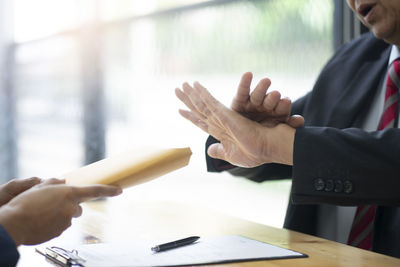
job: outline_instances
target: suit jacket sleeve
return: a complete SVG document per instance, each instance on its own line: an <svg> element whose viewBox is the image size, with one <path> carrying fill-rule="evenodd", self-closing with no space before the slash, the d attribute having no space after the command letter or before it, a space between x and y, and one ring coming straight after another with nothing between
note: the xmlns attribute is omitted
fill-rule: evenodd
<svg viewBox="0 0 400 267"><path fill-rule="evenodd" d="M327 127L305 127L296 131L294 150L294 155L292 191L292 201L298 204L303 203L326 203L346 205L364 204L400 205L400 129L389 129L381 131L369 132L355 128L340 129Z"/></svg>
<svg viewBox="0 0 400 267"><path fill-rule="evenodd" d="M9 235L5 229L0 225L0 266L5 267L15 267L19 258L19 254L15 244L13 240Z"/></svg>

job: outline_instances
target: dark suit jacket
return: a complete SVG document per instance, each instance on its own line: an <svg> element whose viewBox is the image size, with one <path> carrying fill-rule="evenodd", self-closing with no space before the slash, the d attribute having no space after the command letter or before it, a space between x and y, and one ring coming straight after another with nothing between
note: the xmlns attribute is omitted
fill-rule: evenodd
<svg viewBox="0 0 400 267"><path fill-rule="evenodd" d="M13 240L12 239L2 226L0 224L0 266L3 267L15 267L19 258L19 254L17 250L16 246Z"/></svg>
<svg viewBox="0 0 400 267"><path fill-rule="evenodd" d="M284 227L316 236L319 203L342 205L379 204L375 221L373 250L380 253L400 257L400 175L400 129L392 129L368 133L356 127L361 127L387 69L391 46L376 38L369 33L341 48L327 64L321 73L312 91L293 103L293 113L303 115L306 121L305 127L297 130L295 135L293 167L276 164L266 164L256 168L236 168L229 170L232 174L242 176L257 181L292 177L291 200L288 207ZM221 171L214 166L215 161L207 157L208 171ZM207 141L207 146L217 141L211 137Z"/></svg>

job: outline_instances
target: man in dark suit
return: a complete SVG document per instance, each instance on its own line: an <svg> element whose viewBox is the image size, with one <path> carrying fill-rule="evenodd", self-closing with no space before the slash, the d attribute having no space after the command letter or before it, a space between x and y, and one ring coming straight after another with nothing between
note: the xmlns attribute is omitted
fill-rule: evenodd
<svg viewBox="0 0 400 267"><path fill-rule="evenodd" d="M121 189L115 186L97 185L82 187L78 187L66 185L64 180L54 179L49 179L44 181L35 177L34 178L13 180L5 184L0 186L0 266L5 267L11 267L15 266L19 258L19 254L17 250L17 246L22 244L31 245L44 242L59 235L67 228L71 225L71 221L73 217L77 217L81 215L82 209L79 204L84 201L96 198L117 195L121 193Z"/></svg>
<svg viewBox="0 0 400 267"><path fill-rule="evenodd" d="M354 236L356 243L362 243L369 233L373 251L393 256L400 257L400 147L400 132L398 128L398 114L399 64L396 59L400 57L400 1L392 0L348 0L349 5L365 25L369 27L376 37L369 33L341 48L328 63L321 73L312 91L292 104L292 114L302 114L306 120L305 127L299 128L289 121L297 118L289 117L282 120L282 113L273 112L283 101L270 100L270 95L249 94L249 88L239 89L233 104L231 109L226 108L209 94L198 82L193 87L185 83L182 90L176 90L177 95L192 111L180 111L183 116L211 135L207 142L207 165L209 171L229 170L232 174L243 176L256 181L292 177L291 201L288 208L284 226L286 228L343 242L357 230L353 225L360 221L357 216L368 214L373 208L373 217L369 217L368 232L363 230ZM393 95L387 95L388 78L395 89ZM347 214L355 215L354 223L342 220ZM364 209L354 208L347 209L341 206L366 205ZM264 123L258 119L262 114L268 123ZM241 80L249 80L246 73ZM393 112L387 117L388 109ZM284 121L289 123L276 123Z"/></svg>

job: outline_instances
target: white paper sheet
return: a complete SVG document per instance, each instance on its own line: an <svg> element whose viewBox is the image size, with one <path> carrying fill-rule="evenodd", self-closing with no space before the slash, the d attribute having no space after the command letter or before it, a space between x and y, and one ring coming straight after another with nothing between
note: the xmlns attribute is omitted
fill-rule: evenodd
<svg viewBox="0 0 400 267"><path fill-rule="evenodd" d="M160 243L152 241L105 243L82 245L75 249L79 250L79 255L86 260L85 267L107 267L111 266L120 267L149 266L171 266L186 265L205 264L254 260L288 258L307 257L304 254L265 243L240 236L221 236L209 238L201 238L196 242L190 245L162 252L155 253L151 251L151 247Z"/></svg>

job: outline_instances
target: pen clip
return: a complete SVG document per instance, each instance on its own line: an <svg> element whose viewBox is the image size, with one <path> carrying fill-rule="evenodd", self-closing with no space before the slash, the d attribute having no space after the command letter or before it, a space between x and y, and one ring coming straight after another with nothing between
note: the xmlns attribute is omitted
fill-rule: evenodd
<svg viewBox="0 0 400 267"><path fill-rule="evenodd" d="M45 252L45 253L47 257L56 261L66 266L85 266L82 264L86 261L78 255L78 251L77 250L73 250L69 251L59 247L54 246L50 247L46 247Z"/></svg>

